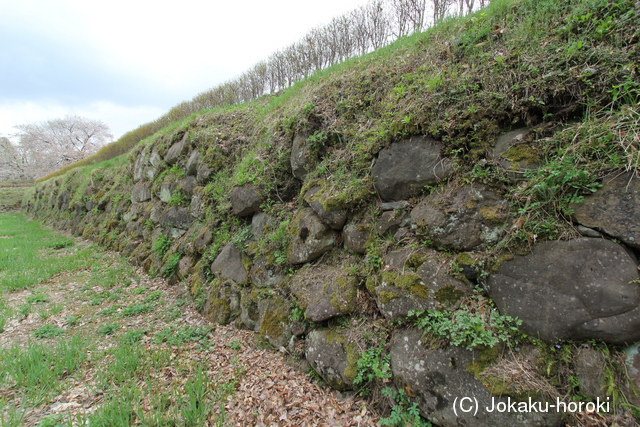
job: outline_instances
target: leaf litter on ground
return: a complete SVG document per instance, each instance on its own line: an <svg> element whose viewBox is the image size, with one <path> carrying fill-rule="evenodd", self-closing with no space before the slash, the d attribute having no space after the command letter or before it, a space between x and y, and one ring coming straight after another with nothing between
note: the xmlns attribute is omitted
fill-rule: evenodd
<svg viewBox="0 0 640 427"><path fill-rule="evenodd" d="M169 286L163 278L151 278L140 269L121 267L126 261L116 253L105 251L100 261L105 268L121 268L127 274L102 286L96 278L104 269L96 267L58 273L46 282L27 289L2 294L6 321L0 335L0 396L2 425L107 425L115 421L114 407L129 425L166 425L187 426L193 423L204 426L375 426L377 419L368 409L365 401L356 396L346 396L313 382L310 377L287 364L283 355L274 350L265 349L256 333L237 329L232 326L213 326L198 313L183 285ZM54 382L44 390L20 388L2 355L11 349L27 352L35 345L50 345L52 350L69 346L75 336L82 345L77 365L62 371ZM59 308L45 316L38 314L54 303ZM47 301L36 300L32 295L47 295ZM56 330L51 336L36 331Z"/></svg>

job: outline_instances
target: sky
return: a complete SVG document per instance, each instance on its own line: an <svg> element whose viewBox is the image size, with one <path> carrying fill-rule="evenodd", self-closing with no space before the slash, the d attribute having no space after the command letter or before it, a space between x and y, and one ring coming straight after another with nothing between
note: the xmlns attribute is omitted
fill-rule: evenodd
<svg viewBox="0 0 640 427"><path fill-rule="evenodd" d="M202 92L236 77L274 52L299 40L312 28L325 25L333 18L366 4L367 0L327 0L312 2L296 0L246 0L242 2L222 0L184 0L166 3L146 0L0 0L0 135L9 137L18 131L13 126L76 115L101 120L109 126L116 140L121 135L161 116L174 106Z"/></svg>

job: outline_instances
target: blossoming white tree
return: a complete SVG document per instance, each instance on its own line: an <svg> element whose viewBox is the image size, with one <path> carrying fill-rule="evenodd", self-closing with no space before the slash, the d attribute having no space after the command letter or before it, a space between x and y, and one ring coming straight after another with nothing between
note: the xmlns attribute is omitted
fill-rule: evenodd
<svg viewBox="0 0 640 427"><path fill-rule="evenodd" d="M18 151L20 151L24 175L29 178L38 178L46 175L68 164L79 160L95 153L99 148L114 139L108 126L103 121L68 115L64 118L50 120L43 122L19 125L14 127L19 131L15 136L18 141Z"/></svg>

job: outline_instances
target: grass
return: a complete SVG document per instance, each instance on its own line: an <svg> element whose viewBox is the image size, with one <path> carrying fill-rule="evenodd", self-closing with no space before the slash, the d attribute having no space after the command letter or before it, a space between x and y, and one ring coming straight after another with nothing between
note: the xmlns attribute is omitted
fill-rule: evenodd
<svg viewBox="0 0 640 427"><path fill-rule="evenodd" d="M5 328L4 336L15 336L16 329L29 328L28 317L34 325L28 333L22 335L23 342L0 344L0 390L4 390L0 403L0 427L25 425L52 426L88 425L95 426L131 425L160 426L225 425L224 402L234 391L243 370L239 368L234 375L222 378L208 368L202 350L213 344L209 337L211 327L184 325L171 315L168 319L145 317L160 303L171 300L164 290L140 284L140 279L133 268L123 259L41 227L37 222L27 222L18 214L0 214L0 229L2 254L17 253L13 263L3 258L0 292L0 331ZM66 412L50 413L51 402L65 402L70 393L78 400L84 395L98 404L89 412L80 405ZM127 300L127 306L101 307L103 301ZM19 269L27 270L20 281L6 280ZM170 306L183 307L185 301L179 300Z"/></svg>
<svg viewBox="0 0 640 427"><path fill-rule="evenodd" d="M64 271L86 268L96 261L96 245L70 245L70 239L43 227L36 221L27 221L21 214L1 214L0 219L0 227L2 238L0 238L0 290L13 291L29 288L46 281L54 275Z"/></svg>
<svg viewBox="0 0 640 427"><path fill-rule="evenodd" d="M0 186L0 209L18 209L20 208L25 191L25 187L20 187L14 188L10 187Z"/></svg>

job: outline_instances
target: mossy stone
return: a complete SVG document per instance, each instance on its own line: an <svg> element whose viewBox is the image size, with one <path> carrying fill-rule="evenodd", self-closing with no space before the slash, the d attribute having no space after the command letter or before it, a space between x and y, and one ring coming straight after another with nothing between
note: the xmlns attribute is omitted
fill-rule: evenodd
<svg viewBox="0 0 640 427"><path fill-rule="evenodd" d="M260 315L260 321L259 328L260 334L276 347L284 346L288 341L288 335L289 331L287 326L289 321L290 303L281 298L270 298L258 302L258 308Z"/></svg>
<svg viewBox="0 0 640 427"><path fill-rule="evenodd" d="M525 144L517 144L510 147L502 156L514 165L522 162L526 165L532 165L541 163L541 158L539 154L536 150Z"/></svg>
<svg viewBox="0 0 640 427"><path fill-rule="evenodd" d="M423 283L421 277L414 273L399 274L395 272L384 272L382 275L382 281L389 286L393 286L410 292L415 295L416 295L425 300L429 299L429 288Z"/></svg>
<svg viewBox="0 0 640 427"><path fill-rule="evenodd" d="M446 307L454 306L465 294L464 292L452 285L448 285L450 286L445 286L435 291L435 300L440 304Z"/></svg>

